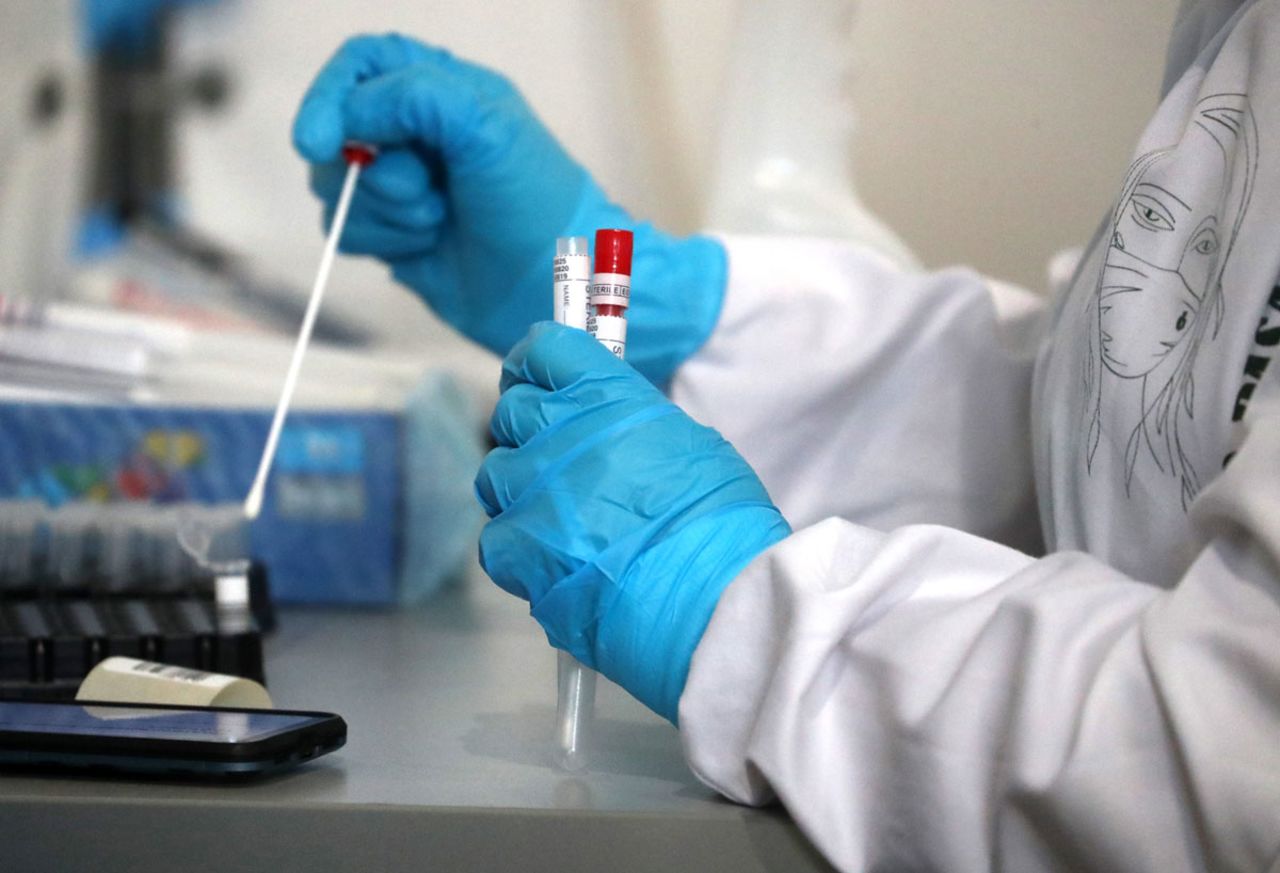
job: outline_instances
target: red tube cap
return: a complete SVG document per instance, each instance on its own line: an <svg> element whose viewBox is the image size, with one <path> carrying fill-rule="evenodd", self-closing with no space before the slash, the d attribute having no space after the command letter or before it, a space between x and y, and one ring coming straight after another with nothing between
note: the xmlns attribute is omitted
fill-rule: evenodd
<svg viewBox="0 0 1280 873"><path fill-rule="evenodd" d="M598 229L595 238L595 272L631 275L632 265L633 235L631 231L620 229Z"/></svg>
<svg viewBox="0 0 1280 873"><path fill-rule="evenodd" d="M363 167L372 164L377 154L376 147L362 143L348 142L342 147L342 154L345 161L349 164L358 164Z"/></svg>

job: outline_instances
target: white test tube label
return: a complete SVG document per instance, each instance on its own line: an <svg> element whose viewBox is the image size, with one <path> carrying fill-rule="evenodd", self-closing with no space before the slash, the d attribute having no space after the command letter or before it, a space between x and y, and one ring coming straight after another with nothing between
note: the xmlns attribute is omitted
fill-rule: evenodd
<svg viewBox="0 0 1280 873"><path fill-rule="evenodd" d="M554 258L554 317L556 322L580 329L586 329L588 317L588 301L591 283L591 257L586 254L561 254Z"/></svg>
<svg viewBox="0 0 1280 873"><path fill-rule="evenodd" d="M626 318L621 316L613 316L593 315L588 320L587 330L613 354L620 359L625 359L627 323Z"/></svg>
<svg viewBox="0 0 1280 873"><path fill-rule="evenodd" d="M590 301L593 306L618 306L625 307L629 306L631 279L630 275L613 273L596 273L591 284Z"/></svg>

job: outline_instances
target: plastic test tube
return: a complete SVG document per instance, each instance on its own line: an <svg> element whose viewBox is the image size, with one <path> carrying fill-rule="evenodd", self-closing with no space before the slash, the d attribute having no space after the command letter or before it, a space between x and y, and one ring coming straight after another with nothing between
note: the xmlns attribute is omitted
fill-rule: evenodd
<svg viewBox="0 0 1280 873"><path fill-rule="evenodd" d="M593 716L597 674L583 665L567 652L560 650L557 654L557 690L556 739L560 765L567 769L576 770L585 765L591 724ZM554 312L556 322L586 330L589 320L589 291L591 279L591 264L586 237L557 238L554 266Z"/></svg>
<svg viewBox="0 0 1280 873"><path fill-rule="evenodd" d="M39 533L45 511L43 504L37 501L15 500L0 501L0 591L9 586L16 588L34 583L36 569Z"/></svg>
<svg viewBox="0 0 1280 873"><path fill-rule="evenodd" d="M580 294L581 286L567 287L571 273L575 282L580 282L582 261L569 264L567 258L586 254L586 240L582 237L557 240L556 278L557 322L578 326L577 317L583 313L583 326L620 359L625 356L626 338L625 310L629 306L632 244L632 232L623 230L607 229L597 231L595 271L590 283L589 302L595 313L586 317L588 297ZM558 691L556 736L561 765L567 769L579 769L586 764L593 722L597 674L562 650L557 653ZM562 265L562 254L567 261Z"/></svg>
<svg viewBox="0 0 1280 873"><path fill-rule="evenodd" d="M590 302L596 313L588 320L588 331L620 359L625 357L626 339L626 310L630 302L633 235L631 231L616 229L597 230L595 242L595 268L590 291Z"/></svg>
<svg viewBox="0 0 1280 873"><path fill-rule="evenodd" d="M591 282L591 261L585 237L557 238L554 266L554 306L555 320L559 323L586 330L589 311L589 293Z"/></svg>

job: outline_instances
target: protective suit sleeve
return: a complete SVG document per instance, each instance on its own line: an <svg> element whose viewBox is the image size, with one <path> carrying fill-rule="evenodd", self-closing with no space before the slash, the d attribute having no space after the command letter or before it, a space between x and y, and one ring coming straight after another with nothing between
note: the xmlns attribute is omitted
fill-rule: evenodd
<svg viewBox="0 0 1280 873"><path fill-rule="evenodd" d="M690 764L703 780L736 801L757 804L778 797L827 857L843 870L1277 870L1280 863L1280 486L1280 406L1273 392L1268 404L1251 409L1247 433L1233 461L1191 506L1192 518L1203 547L1183 577L1169 590L1135 581L1082 553L1061 553L1039 560L954 530L919 525L884 534L845 521L828 520L798 532L758 558L728 587L696 652L678 714Z"/></svg>
<svg viewBox="0 0 1280 873"><path fill-rule="evenodd" d="M697 419L720 429L758 473L779 507L797 529L833 515L883 530L914 523L945 524L1031 551L1039 547L1029 442L1031 379L1043 302L1033 294L989 281L965 268L931 273L906 272L866 247L826 240L724 237L729 264L726 297L716 329L702 349L677 370L669 392L673 400ZM832 483L856 483L857 488L835 488Z"/></svg>

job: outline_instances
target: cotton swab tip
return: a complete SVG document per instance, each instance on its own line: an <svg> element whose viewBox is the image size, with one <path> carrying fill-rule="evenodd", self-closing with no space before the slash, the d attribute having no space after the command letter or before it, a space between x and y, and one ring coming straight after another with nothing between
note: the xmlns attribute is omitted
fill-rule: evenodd
<svg viewBox="0 0 1280 873"><path fill-rule="evenodd" d="M252 521L256 520L261 511L263 500L263 488L255 487L246 498L244 505L244 514L247 520Z"/></svg>

